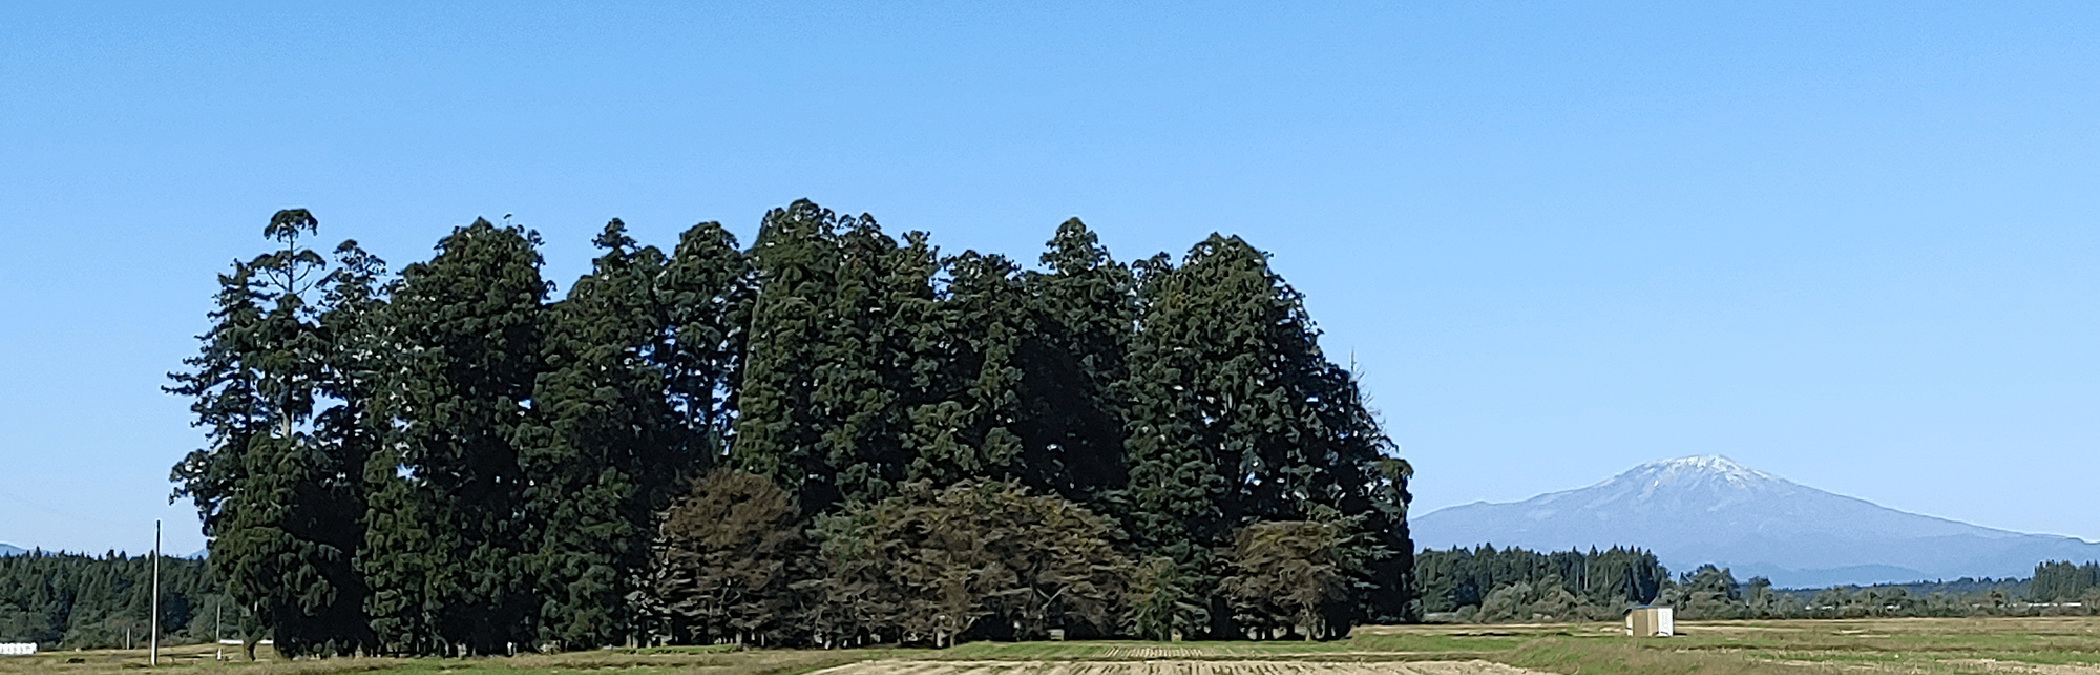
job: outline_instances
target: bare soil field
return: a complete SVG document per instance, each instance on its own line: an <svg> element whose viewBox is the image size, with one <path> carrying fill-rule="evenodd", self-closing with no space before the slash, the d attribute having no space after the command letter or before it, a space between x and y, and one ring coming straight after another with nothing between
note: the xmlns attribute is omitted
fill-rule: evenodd
<svg viewBox="0 0 2100 675"><path fill-rule="evenodd" d="M891 659L844 665L820 671L812 675L1524 675L1530 671L1503 664L1481 660L1461 661L1376 661L1174 660L1104 661L981 661Z"/></svg>

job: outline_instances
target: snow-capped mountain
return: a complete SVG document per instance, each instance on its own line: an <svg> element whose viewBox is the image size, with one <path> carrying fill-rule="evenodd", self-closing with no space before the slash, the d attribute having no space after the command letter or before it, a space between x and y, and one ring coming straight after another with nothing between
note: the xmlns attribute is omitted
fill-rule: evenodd
<svg viewBox="0 0 2100 675"><path fill-rule="evenodd" d="M1411 532L1417 547L1438 549L1489 544L1545 551L1622 545L1651 549L1675 572L1710 563L1730 568L1739 580L1762 574L1783 588L1942 578L2028 576L2038 562L2047 559L2100 560L2100 546L2069 537L2017 533L1889 509L1863 500L1805 487L1712 454L1647 463L1587 488L1551 493L1510 505L1482 503L1446 508L1412 519Z"/></svg>
<svg viewBox="0 0 2100 675"><path fill-rule="evenodd" d="M27 552L23 549L5 544L0 544L0 556L17 555Z"/></svg>

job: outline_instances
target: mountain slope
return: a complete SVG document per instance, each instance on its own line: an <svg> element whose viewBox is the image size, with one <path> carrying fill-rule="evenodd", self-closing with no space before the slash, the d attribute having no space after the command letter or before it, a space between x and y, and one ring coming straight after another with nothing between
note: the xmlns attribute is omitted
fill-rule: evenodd
<svg viewBox="0 0 2100 675"><path fill-rule="evenodd" d="M0 556L17 555L28 552L23 549L5 544L0 544Z"/></svg>
<svg viewBox="0 0 2100 675"><path fill-rule="evenodd" d="M2016 533L1889 509L1863 500L1805 487L1714 454L1648 463L1588 488L1545 494L1514 504L1481 503L1447 508L1411 520L1415 545L1429 549L1488 544L1546 550L1627 545L1651 549L1673 570L1684 571L1709 563L1731 568L1739 580L1762 574L1782 588L1972 576L2028 576L2041 559L2100 560L2100 546L2069 537Z"/></svg>

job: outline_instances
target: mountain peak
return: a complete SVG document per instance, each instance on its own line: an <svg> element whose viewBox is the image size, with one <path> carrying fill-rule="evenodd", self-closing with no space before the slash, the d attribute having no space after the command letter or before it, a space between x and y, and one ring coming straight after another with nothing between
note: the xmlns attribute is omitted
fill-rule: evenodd
<svg viewBox="0 0 2100 675"><path fill-rule="evenodd" d="M1642 466L1665 466L1691 468L1710 471L1749 471L1746 467L1721 454L1705 454L1701 455L1692 455L1646 463Z"/></svg>
<svg viewBox="0 0 2100 675"><path fill-rule="evenodd" d="M1458 505L1414 518L1410 523L1415 542L1428 548L1492 544L1546 550L1624 545L1653 550L1671 569L1686 570L1704 563L1732 567L1739 579L1763 574L1782 586L1807 587L1959 576L2022 576L2042 559L2088 560L2100 556L2100 546L2069 538L2009 532L1885 508L1860 499L1817 490L1742 465L1723 455L1707 453L1645 463L1587 488L1542 494L1519 503Z"/></svg>
<svg viewBox="0 0 2100 675"><path fill-rule="evenodd" d="M1643 464L1604 482L1639 485L1644 491L1667 487L1681 487L1698 484L1725 485L1736 488L1772 487L1788 483L1784 479L1742 465L1723 455L1708 454L1686 456Z"/></svg>

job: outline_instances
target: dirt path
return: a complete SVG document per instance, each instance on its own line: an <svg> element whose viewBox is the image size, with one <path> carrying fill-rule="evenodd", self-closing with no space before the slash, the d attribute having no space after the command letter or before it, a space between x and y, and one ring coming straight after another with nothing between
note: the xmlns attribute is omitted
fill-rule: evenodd
<svg viewBox="0 0 2100 675"><path fill-rule="evenodd" d="M941 661L896 659L856 663L823 670L812 675L1540 675L1536 672L1482 660L1460 661L1371 662L1166 660L1132 661ZM2034 675L2100 675L2100 674L2038 673Z"/></svg>

